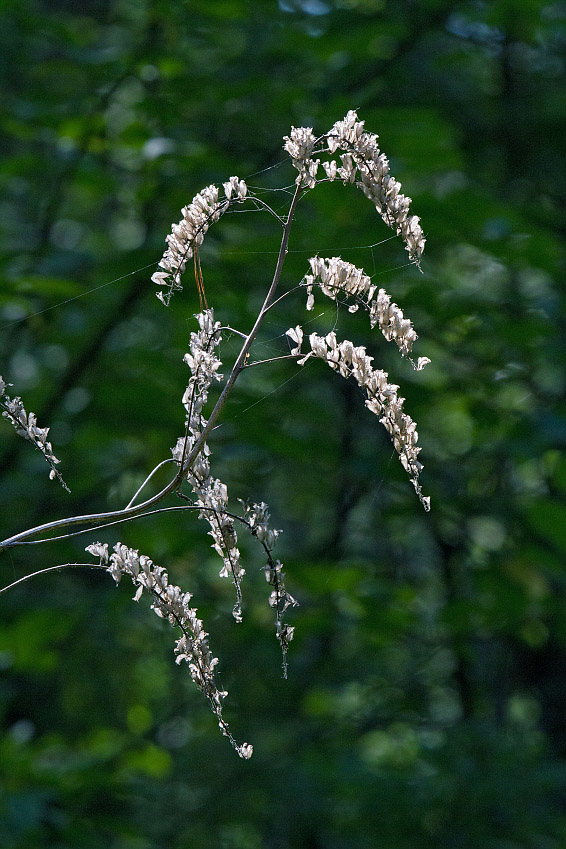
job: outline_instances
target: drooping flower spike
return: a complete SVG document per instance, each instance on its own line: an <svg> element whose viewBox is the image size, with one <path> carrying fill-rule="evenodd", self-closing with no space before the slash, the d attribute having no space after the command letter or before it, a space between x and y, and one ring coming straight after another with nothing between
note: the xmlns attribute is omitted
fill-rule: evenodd
<svg viewBox="0 0 566 849"><path fill-rule="evenodd" d="M315 188L321 158L315 159L314 155L333 154L337 151L344 151L340 156L340 166L335 158L322 163L327 179L331 181L339 179L346 185L355 183L374 205L385 223L402 237L411 260L420 268L420 260L426 242L418 216L409 214L411 199L401 193L401 185L390 173L389 161L379 148L377 134L365 132L363 121L359 121L356 111L350 110L342 121L336 122L329 132L317 139L309 127L292 128L290 136L284 138L284 148L290 155L293 165L298 171L297 184L310 188Z"/></svg>

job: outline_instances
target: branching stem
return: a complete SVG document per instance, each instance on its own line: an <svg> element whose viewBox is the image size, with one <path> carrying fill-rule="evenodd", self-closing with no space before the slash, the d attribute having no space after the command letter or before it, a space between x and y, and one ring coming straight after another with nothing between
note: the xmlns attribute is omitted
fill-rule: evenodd
<svg viewBox="0 0 566 849"><path fill-rule="evenodd" d="M64 518L43 524L16 534L0 542L0 553L39 535L61 528L76 525L90 525L130 519L139 516L158 504L171 493L178 489L183 480L186 468L190 467L200 452L203 445L221 413L238 377L243 369L249 351L273 298L281 277L283 266L286 256L290 233L296 207L304 187L296 185L286 221L281 220L284 224L283 233L276 266L271 284L259 313L251 330L245 339L231 372L206 425L189 453L170 482L158 493L140 504L113 511Z"/></svg>

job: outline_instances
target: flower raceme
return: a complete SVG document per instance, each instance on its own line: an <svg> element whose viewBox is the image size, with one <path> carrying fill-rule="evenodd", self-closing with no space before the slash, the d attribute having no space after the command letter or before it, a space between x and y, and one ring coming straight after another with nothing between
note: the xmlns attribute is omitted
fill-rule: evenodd
<svg viewBox="0 0 566 849"><path fill-rule="evenodd" d="M241 757L248 760L253 752L253 747L246 743L240 744L236 743L222 714L222 704L227 692L217 687L214 671L219 659L212 655L202 621L196 616L197 610L190 606L191 594L170 583L165 569L153 563L151 559L119 542L114 547L113 553L109 556L108 545L97 542L88 546L85 550L96 557L118 584L124 574L129 576L136 589L134 600L138 601L145 590L152 596L152 608L159 617L165 619L173 626L179 628L182 634L175 646L176 664L186 661L192 679L208 700L217 718L221 730Z"/></svg>
<svg viewBox="0 0 566 849"><path fill-rule="evenodd" d="M332 155L337 151L345 151L340 156L340 167L335 159L323 162L326 178L331 181L339 179L345 184L355 183L374 205L386 224L402 236L411 260L419 267L425 243L425 238L417 216L409 214L411 199L401 193L401 185L390 173L389 160L378 148L378 135L364 131L364 121L358 121L357 113L351 109L342 121L336 122L330 131L317 139L312 132L312 128L292 128L290 136L284 138L285 147L299 173L297 184L314 189L321 159L312 158L315 153Z"/></svg>
<svg viewBox="0 0 566 849"><path fill-rule="evenodd" d="M228 494L226 484L211 476L209 459L211 452L206 441L202 441L201 448L194 461L186 470L186 478L196 496L195 504L200 507L199 518L205 519L210 525L209 535L213 538L213 548L224 561L219 577L232 577L236 590L236 603L233 609L234 617L238 623L242 621L242 599L240 582L245 573L240 564L240 554L237 544L237 535L232 517L228 515ZM208 398L208 390L214 381L222 382L223 376L217 372L222 363L213 351L221 343L220 322L215 322L213 309L209 309L198 314L199 331L191 333L190 350L183 358L192 373L182 400L187 413L186 420L186 436L179 438L172 452L175 461L182 466L188 447L192 448L198 441L207 422L202 413Z"/></svg>
<svg viewBox="0 0 566 849"><path fill-rule="evenodd" d="M20 397L11 398L5 393L6 383L0 375L0 409L2 409L2 416L11 422L18 435L30 442L42 453L50 468L49 479L57 479L65 489L69 492L68 488L56 466L60 461L53 453L51 442L47 438L50 427L43 428L37 427L37 417L33 412L27 413Z"/></svg>
<svg viewBox="0 0 566 849"><path fill-rule="evenodd" d="M417 458L421 448L417 447L418 435L415 422L403 410L404 398L399 397L397 393L399 386L389 383L387 373L372 367L373 357L367 355L366 349L362 346L355 347L348 339L338 343L335 332L322 337L314 333L309 336L311 352L298 361L298 365L304 365L311 356L322 359L343 377L352 378L366 391L367 397L365 404L379 419L389 433L402 464L407 472L421 502L426 511L430 511L430 498L423 495L418 479L423 466Z"/></svg>
<svg viewBox="0 0 566 849"><path fill-rule="evenodd" d="M411 199L401 193L401 185L390 173L389 160L379 149L377 134L366 132L355 111L351 110L342 121L336 122L329 132L317 138L310 127L293 127L289 136L284 137L284 148L298 172L297 183L300 187L312 189L321 181L317 179L321 158L314 159L313 154L332 155L341 149L340 166L335 158L321 163L327 179L331 181L339 179L345 184L355 184L369 198L386 224L402 237L411 260L420 268L420 261L426 241L417 216L409 214ZM166 239L168 246L151 280L166 290L157 292L157 297L168 306L173 293L182 289L181 278L187 262L202 243L211 224L219 220L233 202L243 203L246 199L255 200L245 181L233 176L223 184L224 198L220 199L218 186L210 185L201 190L182 211L182 219L174 225Z"/></svg>
<svg viewBox="0 0 566 849"><path fill-rule="evenodd" d="M232 177L223 186L226 200L219 200L219 189L211 184L200 191L182 211L183 216L179 223L172 225L172 230L166 239L168 246L159 264L159 268L151 278L154 283L165 288L165 292L157 291L157 297L168 307L173 292L182 290L181 279L187 262L202 243L211 223L218 221L233 200L243 202L247 193L246 183L236 177Z"/></svg>
<svg viewBox="0 0 566 849"><path fill-rule="evenodd" d="M341 294L354 298L355 302L349 309L350 313L358 310L358 304L362 304L369 313L371 327L378 325L386 340L395 342L404 356L411 352L413 344L418 338L410 320L406 319L401 310L392 300L383 288L378 289L362 270L338 257L326 259L317 256L310 259L312 274L306 275L304 281L308 294L307 309L312 310L314 303L313 287L316 283L325 295L334 300ZM419 371L425 363L422 357L420 366L415 366Z"/></svg>

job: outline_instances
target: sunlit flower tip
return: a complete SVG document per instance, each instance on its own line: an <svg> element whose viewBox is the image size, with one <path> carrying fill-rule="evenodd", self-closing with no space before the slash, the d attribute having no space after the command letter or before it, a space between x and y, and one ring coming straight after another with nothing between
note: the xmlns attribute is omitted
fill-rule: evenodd
<svg viewBox="0 0 566 849"><path fill-rule="evenodd" d="M211 223L218 220L228 207L227 202L218 203L218 187L211 185L206 187L194 197L191 203L182 209L182 219L176 224L172 225L170 234L166 238L167 248L159 264L160 268L152 277L153 282L168 289L164 296L157 295L164 304L168 305L173 292L183 289L180 280L188 259L192 257L195 249L201 245ZM237 193L243 192L244 188L238 183Z"/></svg>
<svg viewBox="0 0 566 849"><path fill-rule="evenodd" d="M422 370L425 366L431 362L431 360L427 357L419 357L417 361L416 368L417 372L418 371Z"/></svg>
<svg viewBox="0 0 566 849"><path fill-rule="evenodd" d="M290 136L284 136L284 148L294 161L304 160L309 158L316 141L312 128L308 127L292 127Z"/></svg>
<svg viewBox="0 0 566 849"><path fill-rule="evenodd" d="M250 759L253 754L253 745L244 743L239 746L236 749L237 752L242 759Z"/></svg>
<svg viewBox="0 0 566 849"><path fill-rule="evenodd" d="M37 426L37 417L33 412L27 413L20 397L10 398L3 390L0 396L4 398L0 403L2 409L2 416L9 420L19 436L29 441L40 451L51 468L50 479L58 479L62 486L69 492L68 488L59 472L54 467L61 461L53 455L52 445L47 439L49 428L41 428ZM4 388L6 384L2 381Z"/></svg>
<svg viewBox="0 0 566 849"><path fill-rule="evenodd" d="M291 349L291 355L297 355L301 353L301 349L303 338L303 331L301 326L297 325L295 328L291 328L286 331L286 335L289 336L292 341L296 343L296 347Z"/></svg>
<svg viewBox="0 0 566 849"><path fill-rule="evenodd" d="M312 355L324 360L345 378L353 377L367 392L366 406L377 416L390 435L402 465L408 473L424 508L428 511L430 504L422 494L418 479L422 466L418 459L420 448L416 445L418 437L415 423L403 410L404 399L398 396L398 385L388 383L386 372L372 369L372 357L368 356L363 346L354 347L347 339L338 344L334 331L323 338L314 333L309 336Z"/></svg>
<svg viewBox="0 0 566 849"><path fill-rule="evenodd" d="M84 550L96 557L99 557L101 565L107 565L109 556L108 553L108 543L103 543L105 544L99 542L88 545Z"/></svg>

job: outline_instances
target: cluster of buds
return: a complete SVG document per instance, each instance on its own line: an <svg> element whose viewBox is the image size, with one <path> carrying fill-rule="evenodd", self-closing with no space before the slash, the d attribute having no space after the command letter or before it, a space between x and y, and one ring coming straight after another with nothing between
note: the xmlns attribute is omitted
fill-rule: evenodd
<svg viewBox="0 0 566 849"><path fill-rule="evenodd" d="M274 529L269 526L270 515L268 506L265 502L255 503L245 502L241 499L238 499L242 506L244 511L244 517L249 527L251 532L264 546L268 551L272 550L278 537L283 531Z"/></svg>
<svg viewBox="0 0 566 849"><path fill-rule="evenodd" d="M201 190L193 199L191 203L182 209L182 218L178 224L173 224L171 232L166 239L168 246L159 263L159 268L152 276L152 281L160 286L165 287L166 291L157 291L157 297L168 307L173 292L182 290L181 279L187 262L199 248L212 222L218 221L233 200L242 202L248 193L246 183L236 177L231 177L229 181L223 184L226 198L219 201L219 189L214 185L210 185Z"/></svg>
<svg viewBox="0 0 566 849"><path fill-rule="evenodd" d="M366 405L379 419L390 435L401 462L407 472L421 502L427 512L430 508L430 498L423 495L418 479L422 466L418 459L418 455L421 449L417 446L418 436L415 422L403 410L404 399L397 394L399 386L388 383L388 373L372 367L373 357L369 356L363 346L355 346L348 340L338 343L335 332L322 337L314 333L309 336L311 352L297 362L301 366L312 356L322 359L332 368L346 378L353 377L361 388L367 393Z"/></svg>
<svg viewBox="0 0 566 849"><path fill-rule="evenodd" d="M222 715L222 702L228 692L218 689L215 681L214 670L219 660L211 654L206 632L195 608L190 607L191 594L170 583L165 569L155 564L147 557L119 542L114 547L113 553L109 556L108 545L98 542L87 546L86 551L98 558L101 566L105 567L118 584L124 574L130 577L136 589L134 600L138 602L144 590L152 595L152 608L156 614L181 630L183 636L175 642L176 663L187 662L192 679L208 700L217 718L222 733L227 736L240 757L247 759L253 754L253 747L247 743L239 744L235 741Z"/></svg>
<svg viewBox="0 0 566 849"><path fill-rule="evenodd" d="M196 504L200 508L199 517L207 520L210 526L209 534L213 540L212 547L223 560L223 565L219 573L220 577L231 577L236 589L236 601L232 613L237 622L242 622L242 609L241 580L246 572L240 564L240 552L237 546L237 535L232 517L227 513L228 503L228 494L226 485L219 480L210 476L199 483L193 483L193 491L197 495Z"/></svg>
<svg viewBox="0 0 566 849"><path fill-rule="evenodd" d="M211 385L215 382L221 382L224 376L218 371L222 364L220 359L216 356L215 349L222 341L220 322L214 321L214 310L206 309L196 316L199 326L199 330L190 334L189 350L184 356L183 360L189 367L191 375L182 399L183 404L187 412L189 431L193 436L198 436L203 420L202 411L208 399L208 392Z"/></svg>
<svg viewBox="0 0 566 849"><path fill-rule="evenodd" d="M7 384L0 375L0 409L2 409L2 416L9 420L15 429L17 434L31 443L41 452L51 469L49 475L51 480L57 479L68 492L68 487L56 467L60 460L54 455L51 444L47 438L50 428L41 428L37 426L37 417L33 412L27 413L20 397L11 398L5 392Z"/></svg>
<svg viewBox="0 0 566 849"><path fill-rule="evenodd" d="M243 202L247 195L248 189L244 180L239 180L238 176L232 176L229 181L223 183L223 186L227 200L235 199Z"/></svg>
<svg viewBox="0 0 566 849"><path fill-rule="evenodd" d="M286 680L288 674L287 653L290 643L294 635L295 627L283 622L283 616L289 606L297 606L298 602L294 598L286 589L284 582L285 574L282 570L284 566L279 560L275 561L269 556L268 564L264 567L266 580L272 588L269 599L269 604L276 612L276 635L281 645L283 676Z"/></svg>

